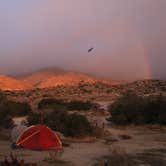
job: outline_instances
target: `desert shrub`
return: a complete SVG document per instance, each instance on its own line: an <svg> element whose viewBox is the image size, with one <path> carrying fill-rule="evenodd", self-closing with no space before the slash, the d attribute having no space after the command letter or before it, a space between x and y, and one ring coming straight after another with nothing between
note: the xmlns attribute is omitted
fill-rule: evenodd
<svg viewBox="0 0 166 166"><path fill-rule="evenodd" d="M109 106L109 110L111 114L111 116L110 120L116 124L124 125L131 124L166 124L166 98L163 96L156 96L142 97L138 96L135 94L130 92L124 94L124 95L111 105Z"/></svg>
<svg viewBox="0 0 166 166"><path fill-rule="evenodd" d="M38 109L41 110L39 109L51 108L55 110L70 110L68 111L73 110L88 110L92 107L92 103L88 101L81 101L73 100L75 101L66 102L60 99L55 99L52 98L48 99L44 99L40 101L38 105Z"/></svg>
<svg viewBox="0 0 166 166"><path fill-rule="evenodd" d="M69 101L67 108L70 110L87 110L91 109L92 105L92 103L88 101L84 102L85 101L71 101L70 103Z"/></svg>
<svg viewBox="0 0 166 166"><path fill-rule="evenodd" d="M0 126L3 127L8 128L13 126L13 122L11 117L8 113L5 108L6 108L5 102L6 104L7 100L6 97L1 91L0 94Z"/></svg>
<svg viewBox="0 0 166 166"><path fill-rule="evenodd" d="M27 120L27 121L29 125L33 125L41 123L41 114L37 113L34 113L32 112L28 115Z"/></svg>
<svg viewBox="0 0 166 166"><path fill-rule="evenodd" d="M1 123L1 126L8 129L8 128L12 128L14 126L14 122L10 116L8 116L4 118Z"/></svg>
<svg viewBox="0 0 166 166"><path fill-rule="evenodd" d="M107 93L112 93L113 91L113 89L109 88L111 89L107 89L106 92Z"/></svg>
<svg viewBox="0 0 166 166"><path fill-rule="evenodd" d="M29 114L30 111L31 113L31 109L29 105L30 104L25 103L21 103L10 101L4 100L4 101L0 103L0 126L3 127L8 128L13 126L13 122L12 117L19 116L24 116Z"/></svg>
<svg viewBox="0 0 166 166"><path fill-rule="evenodd" d="M51 108L58 106L57 105L59 106L63 106L65 104L63 100L51 98L47 99L42 99L38 104L38 109L48 108L52 107Z"/></svg>
<svg viewBox="0 0 166 166"><path fill-rule="evenodd" d="M4 108L4 107L1 103L0 108L0 124L2 120L8 116L8 114Z"/></svg>
<svg viewBox="0 0 166 166"><path fill-rule="evenodd" d="M67 115L66 111L55 111L51 113L46 116L45 116L44 120L44 124L48 125L48 126L54 130L61 131L59 132L65 133L66 126L65 126L67 119Z"/></svg>
<svg viewBox="0 0 166 166"><path fill-rule="evenodd" d="M9 116L5 109L2 108L2 106L0 106L0 126L6 128L12 127L13 125L13 120L12 120L11 116Z"/></svg>
<svg viewBox="0 0 166 166"><path fill-rule="evenodd" d="M9 128L13 126L13 121L11 117L12 116L9 116L7 112L5 112L7 111L3 109L1 105L0 107L0 126L5 128Z"/></svg>
<svg viewBox="0 0 166 166"><path fill-rule="evenodd" d="M89 135L91 132L91 127L86 117L81 115L75 114L69 114L66 121L65 125L67 126L67 131L66 129L64 134L68 136L74 136L78 137L80 136Z"/></svg>
<svg viewBox="0 0 166 166"><path fill-rule="evenodd" d="M81 89L83 93L86 93L91 94L92 92L92 90L89 90L85 88L83 88Z"/></svg>
<svg viewBox="0 0 166 166"><path fill-rule="evenodd" d="M91 132L91 128L90 124L87 119L87 118L81 115L75 114L69 114L65 111L54 111L48 114L44 114L42 118L43 119L43 123L48 126L54 130L61 132L66 136L78 137L79 136L89 135ZM29 125L31 125L41 123L41 114L37 114L33 113L27 118Z"/></svg>
<svg viewBox="0 0 166 166"><path fill-rule="evenodd" d="M0 91L0 104L1 104L5 101L7 100L6 97L3 92Z"/></svg>
<svg viewBox="0 0 166 166"><path fill-rule="evenodd" d="M30 105L28 103L24 103L23 101L23 103L11 101L6 101L1 108L2 109L9 115L13 117L18 116L25 116L29 114L29 112L32 112Z"/></svg>

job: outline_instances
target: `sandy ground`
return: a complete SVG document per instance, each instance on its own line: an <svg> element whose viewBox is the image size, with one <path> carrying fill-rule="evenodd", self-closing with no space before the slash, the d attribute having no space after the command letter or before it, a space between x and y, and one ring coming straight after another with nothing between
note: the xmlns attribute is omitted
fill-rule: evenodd
<svg viewBox="0 0 166 166"><path fill-rule="evenodd" d="M62 157L59 159L62 160L72 163L72 165L80 166L91 165L93 159L95 159L95 158L108 153L108 149L106 145L104 145L102 141L98 141L94 143L73 143L68 147L64 148L64 151ZM4 156L8 156L9 155L11 151L18 156L19 160L20 159L24 158L27 161L43 163L43 165L45 165L42 161L47 159L48 157L49 159L49 152L45 151L46 152L40 151L33 151L21 149L12 151L10 148L10 142L8 141L0 141L0 158L1 160Z"/></svg>
<svg viewBox="0 0 166 166"><path fill-rule="evenodd" d="M111 148L119 148L124 149L125 152L131 154L129 153L134 153L143 152L144 150L166 148L166 128L162 128L158 127L154 128L142 127L136 127L120 128L106 127L106 129L110 134L105 138L96 141L92 143L71 143L69 147L65 147L61 158L60 159L64 161L67 161L71 163L71 165L78 166L91 166L95 160L96 159L104 155L109 154ZM45 162L44 161L45 159L49 157L48 152L38 151L33 151L22 149L18 150L14 150L13 152L21 159L25 159L26 161L37 162L41 164L42 165L52 165ZM9 141L1 140L0 143L0 159L4 158L5 154L7 156L9 155L11 151L10 146L11 142ZM123 134L131 136L131 138L132 139L124 140L119 136L121 135L125 135ZM114 142L106 143L106 140L112 139L113 138L118 141Z"/></svg>

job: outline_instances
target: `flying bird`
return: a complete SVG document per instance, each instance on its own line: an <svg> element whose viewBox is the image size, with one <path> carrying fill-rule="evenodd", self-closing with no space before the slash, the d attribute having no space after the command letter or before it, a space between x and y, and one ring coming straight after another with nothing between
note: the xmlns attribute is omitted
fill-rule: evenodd
<svg viewBox="0 0 166 166"><path fill-rule="evenodd" d="M88 53L92 51L94 48L93 47L89 49L88 52Z"/></svg>

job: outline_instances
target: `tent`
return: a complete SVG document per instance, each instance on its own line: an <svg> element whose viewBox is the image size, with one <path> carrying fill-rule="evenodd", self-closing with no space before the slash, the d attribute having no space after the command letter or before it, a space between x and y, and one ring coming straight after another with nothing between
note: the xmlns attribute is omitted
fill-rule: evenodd
<svg viewBox="0 0 166 166"><path fill-rule="evenodd" d="M43 150L56 149L60 149L62 148L62 144L59 138L58 137L51 129L44 125L40 125L40 124L38 125L34 125L30 127L29 127L25 130L23 132L19 137L16 142L16 146L25 148L35 150Z"/></svg>

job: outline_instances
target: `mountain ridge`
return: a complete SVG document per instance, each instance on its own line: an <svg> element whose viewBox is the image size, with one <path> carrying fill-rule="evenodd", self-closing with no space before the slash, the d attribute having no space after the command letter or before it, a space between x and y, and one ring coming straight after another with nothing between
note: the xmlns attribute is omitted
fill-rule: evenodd
<svg viewBox="0 0 166 166"><path fill-rule="evenodd" d="M0 77L0 89L3 90L21 90L30 89L32 88L31 85L29 85L25 83L23 83L23 82L12 77L1 74Z"/></svg>
<svg viewBox="0 0 166 166"><path fill-rule="evenodd" d="M46 88L59 86L63 85L64 86L79 84L81 82L89 83L100 82L107 84L117 85L119 82L112 81L104 79L97 78L96 76L93 76L89 74L85 74L80 72L77 72L69 71L57 68L46 68L44 69L43 69L29 73L19 76L14 77L2 75L3 77L1 78L0 76L0 89L3 90L23 90L37 88Z"/></svg>

